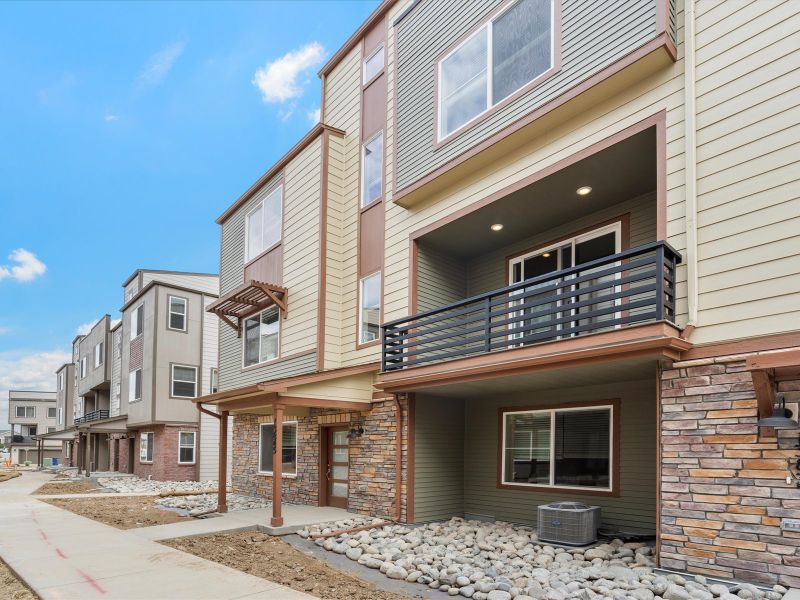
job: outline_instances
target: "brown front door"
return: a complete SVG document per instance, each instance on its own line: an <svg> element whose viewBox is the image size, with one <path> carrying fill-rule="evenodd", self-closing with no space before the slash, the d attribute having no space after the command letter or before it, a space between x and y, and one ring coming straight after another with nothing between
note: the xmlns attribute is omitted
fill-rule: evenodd
<svg viewBox="0 0 800 600"><path fill-rule="evenodd" d="M326 470L325 480L327 487L327 505L346 509L348 505L349 455L349 440L347 436L349 429L346 425L326 428L327 443L325 461L323 465Z"/></svg>

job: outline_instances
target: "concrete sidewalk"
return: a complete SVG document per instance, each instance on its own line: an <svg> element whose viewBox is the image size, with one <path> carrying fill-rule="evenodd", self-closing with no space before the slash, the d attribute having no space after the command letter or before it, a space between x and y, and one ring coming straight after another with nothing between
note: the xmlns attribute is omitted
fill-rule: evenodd
<svg viewBox="0 0 800 600"><path fill-rule="evenodd" d="M39 501L28 495L53 476L39 473L26 473L0 485L0 557L44 600L57 600L103 598L118 600L241 599L308 599L312 597L277 584L170 548L136 535L130 531L119 530Z"/></svg>

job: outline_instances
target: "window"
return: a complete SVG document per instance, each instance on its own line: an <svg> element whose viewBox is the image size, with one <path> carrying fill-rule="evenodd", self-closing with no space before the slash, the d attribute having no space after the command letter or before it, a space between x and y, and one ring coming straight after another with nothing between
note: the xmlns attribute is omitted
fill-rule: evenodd
<svg viewBox="0 0 800 600"><path fill-rule="evenodd" d="M129 373L129 387L128 402L134 402L141 399L142 385L142 369L137 369Z"/></svg>
<svg viewBox="0 0 800 600"><path fill-rule="evenodd" d="M553 0L518 0L486 24L439 62L439 139L444 138L537 78L553 66Z"/></svg>
<svg viewBox="0 0 800 600"><path fill-rule="evenodd" d="M245 261L251 260L280 241L282 224L282 185L279 185L264 198L246 217L246 236L247 236Z"/></svg>
<svg viewBox="0 0 800 600"><path fill-rule="evenodd" d="M178 464L195 464L195 432L179 432L179 447Z"/></svg>
<svg viewBox="0 0 800 600"><path fill-rule="evenodd" d="M192 366L171 365L171 393L172 397L192 398L196 397L197 368Z"/></svg>
<svg viewBox="0 0 800 600"><path fill-rule="evenodd" d="M47 412L47 418L50 419L55 419L57 416L57 411L56 407L48 407Z"/></svg>
<svg viewBox="0 0 800 600"><path fill-rule="evenodd" d="M37 426L35 425L31 425L27 426L27 435L30 436L36 436L37 434Z"/></svg>
<svg viewBox="0 0 800 600"><path fill-rule="evenodd" d="M168 328L173 330L182 331L187 331L187 300L181 297L169 296L168 299Z"/></svg>
<svg viewBox="0 0 800 600"><path fill-rule="evenodd" d="M510 411L503 411L502 483L510 485L523 486L577 488L612 491L612 466L615 408L613 404L599 405L574 408Z"/></svg>
<svg viewBox="0 0 800 600"><path fill-rule="evenodd" d="M87 357L82 357L80 360L80 376L81 378L85 378L87 373Z"/></svg>
<svg viewBox="0 0 800 600"><path fill-rule="evenodd" d="M282 464L282 475L296 475L297 471L297 422L287 422L282 423L282 431L283 435L281 456ZM272 474L273 468L273 455L275 448L275 427L273 423L261 424L259 446L259 472L266 474Z"/></svg>
<svg viewBox="0 0 800 600"><path fill-rule="evenodd" d="M277 307L273 307L245 320L244 351L243 363L245 367L276 359L279 354L279 335L280 331L279 316L279 311Z"/></svg>
<svg viewBox="0 0 800 600"><path fill-rule="evenodd" d="M366 84L382 70L384 66L384 46L380 45L371 55L364 60L363 67L363 83Z"/></svg>
<svg viewBox="0 0 800 600"><path fill-rule="evenodd" d="M140 434L140 462L153 462L154 444L154 432L146 432Z"/></svg>
<svg viewBox="0 0 800 600"><path fill-rule="evenodd" d="M47 429L47 433L51 433L56 431L56 427L52 426L48 426Z"/></svg>
<svg viewBox="0 0 800 600"><path fill-rule="evenodd" d="M101 342L94 346L94 368L97 368L103 364L104 342Z"/></svg>
<svg viewBox="0 0 800 600"><path fill-rule="evenodd" d="M64 373L59 371L58 376L58 388L61 392L64 388Z"/></svg>
<svg viewBox="0 0 800 600"><path fill-rule="evenodd" d="M63 409L64 408L60 407L58 409L58 424L61 425L63 424Z"/></svg>
<svg viewBox="0 0 800 600"><path fill-rule="evenodd" d="M383 131L363 145L362 167L363 171L362 182L362 194L361 204L362 208L367 206L379 199L382 195L383 157Z"/></svg>
<svg viewBox="0 0 800 600"><path fill-rule="evenodd" d="M140 304L131 314L131 322L130 339L133 340L134 339L143 333L143 316L144 305Z"/></svg>
<svg viewBox="0 0 800 600"><path fill-rule="evenodd" d="M219 388L218 381L218 368L211 368L210 373L210 393L217 393Z"/></svg>
<svg viewBox="0 0 800 600"><path fill-rule="evenodd" d="M381 280L381 273L377 272L362 279L360 287L360 309L359 342L363 344L379 339L380 333L380 302Z"/></svg>
<svg viewBox="0 0 800 600"><path fill-rule="evenodd" d="M15 413L16 417L21 418L35 418L35 407L31 406L16 406Z"/></svg>

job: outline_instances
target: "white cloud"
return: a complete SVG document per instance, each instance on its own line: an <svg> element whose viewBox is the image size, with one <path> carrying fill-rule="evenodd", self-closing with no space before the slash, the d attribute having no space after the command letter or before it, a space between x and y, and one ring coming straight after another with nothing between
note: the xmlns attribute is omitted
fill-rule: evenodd
<svg viewBox="0 0 800 600"><path fill-rule="evenodd" d="M11 332L11 328L9 327L0 326L0 335L4 335L9 333Z"/></svg>
<svg viewBox="0 0 800 600"><path fill-rule="evenodd" d="M121 319L113 319L110 324L110 329L112 329L118 325L121 321Z"/></svg>
<svg viewBox="0 0 800 600"><path fill-rule="evenodd" d="M264 67L257 70L252 83L261 91L263 102L268 103L281 103L302 96L303 92L302 84L298 80L307 70L321 63L324 59L326 54L323 46L318 42L312 42L302 47L288 53L272 62L267 63Z"/></svg>
<svg viewBox="0 0 800 600"><path fill-rule="evenodd" d="M46 265L36 257L36 255L25 249L20 248L11 252L8 258L16 265L0 265L0 281L6 278L11 278L19 282L28 282L44 274L47 269Z"/></svg>
<svg viewBox="0 0 800 600"><path fill-rule="evenodd" d="M98 321L91 321L93 322L88 322L80 325L76 330L76 335L88 335L94 326Z"/></svg>
<svg viewBox="0 0 800 600"><path fill-rule="evenodd" d="M55 350L27 353L16 351L0 353L0 429L6 429L8 421L8 391L12 389L23 390L31 390L54 391L56 379L55 372L58 367L71 360L71 353L60 349Z"/></svg>
<svg viewBox="0 0 800 600"><path fill-rule="evenodd" d="M317 107L307 112L307 118L312 124L316 124L320 122L321 116L321 109Z"/></svg>
<svg viewBox="0 0 800 600"><path fill-rule="evenodd" d="M114 122L119 120L120 119L119 115L113 114L106 114L104 118L105 122Z"/></svg>
<svg viewBox="0 0 800 600"><path fill-rule="evenodd" d="M167 77L175 62L181 55L185 49L186 43L182 41L169 44L161 49L150 57L145 64L138 76L136 82L137 87L142 88L153 87L159 84Z"/></svg>

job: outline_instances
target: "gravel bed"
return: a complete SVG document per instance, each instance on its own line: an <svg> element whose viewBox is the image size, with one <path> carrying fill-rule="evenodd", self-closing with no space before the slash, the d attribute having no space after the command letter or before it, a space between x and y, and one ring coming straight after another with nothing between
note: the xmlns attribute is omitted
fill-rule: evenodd
<svg viewBox="0 0 800 600"><path fill-rule="evenodd" d="M165 491L181 491L202 493L202 492L217 489L217 482L212 480L200 481L160 481L143 479L136 477L102 477L98 479L98 484L103 488L119 493L159 493Z"/></svg>
<svg viewBox="0 0 800 600"><path fill-rule="evenodd" d="M449 521L414 527L394 525L314 540L324 549L341 554L369 568L378 569L389 578L423 584L451 595L482 600L590 600L608 598L623 600L714 600L780 600L787 590L779 585L766 592L747 583L731 587L710 583L703 576L659 575L654 572L653 547L642 543L628 543L618 540L588 548L564 548L538 541L533 529L502 522L491 523L454 518ZM352 520L328 524L324 529L331 531L356 526ZM307 538L315 532L306 528L297 534Z"/></svg>
<svg viewBox="0 0 800 600"><path fill-rule="evenodd" d="M165 497L155 500L155 504L165 508L184 510L191 516L216 510L217 506L217 494L201 494L200 495L178 496ZM238 494L227 494L228 512L265 508L270 507L271 503L265 499Z"/></svg>

